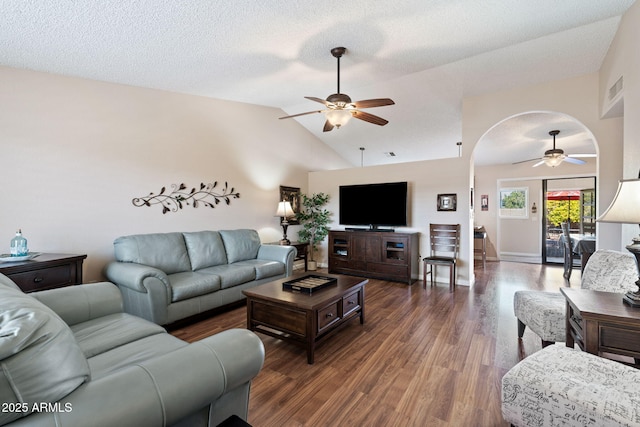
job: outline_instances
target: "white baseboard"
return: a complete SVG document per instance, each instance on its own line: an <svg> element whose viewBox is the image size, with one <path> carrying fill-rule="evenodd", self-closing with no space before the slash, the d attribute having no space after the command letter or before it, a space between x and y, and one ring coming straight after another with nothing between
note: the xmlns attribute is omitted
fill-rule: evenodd
<svg viewBox="0 0 640 427"><path fill-rule="evenodd" d="M520 262L524 263L541 264L542 262L542 257L540 254L526 253L504 252L500 252L500 261Z"/></svg>

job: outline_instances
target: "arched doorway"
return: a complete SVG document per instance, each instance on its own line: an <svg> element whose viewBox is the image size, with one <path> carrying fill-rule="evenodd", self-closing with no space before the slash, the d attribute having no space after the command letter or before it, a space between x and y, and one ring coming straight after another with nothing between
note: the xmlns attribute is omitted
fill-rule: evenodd
<svg viewBox="0 0 640 427"><path fill-rule="evenodd" d="M548 133L553 130L561 131L556 137L556 148L561 148L565 154L597 154L597 144L591 131L573 117L554 111L529 111L509 117L497 123L484 133L474 148L474 191L479 200L488 200L486 209L475 210L474 225L483 225L494 241L488 241L487 258L531 262L543 262L543 232L546 228L542 182L546 179L597 176L597 157L583 158L585 163L580 165L562 162L557 167L550 167L543 163L539 164L546 151L553 148L553 139ZM501 189L526 189L527 199L518 216L510 217L500 212Z"/></svg>

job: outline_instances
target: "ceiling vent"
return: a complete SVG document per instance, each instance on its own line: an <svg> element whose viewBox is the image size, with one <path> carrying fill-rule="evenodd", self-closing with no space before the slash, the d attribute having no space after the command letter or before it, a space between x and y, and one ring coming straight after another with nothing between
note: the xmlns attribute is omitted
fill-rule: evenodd
<svg viewBox="0 0 640 427"><path fill-rule="evenodd" d="M614 99L621 92L623 88L623 77L620 77L616 82L609 90L609 99L610 101Z"/></svg>

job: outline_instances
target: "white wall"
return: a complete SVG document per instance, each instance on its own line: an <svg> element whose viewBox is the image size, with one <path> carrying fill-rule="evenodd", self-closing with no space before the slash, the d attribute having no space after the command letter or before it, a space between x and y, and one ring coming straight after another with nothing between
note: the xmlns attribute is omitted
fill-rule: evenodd
<svg viewBox="0 0 640 427"><path fill-rule="evenodd" d="M597 73L523 88L519 88L466 99L463 102L463 143L474 146L487 131L510 117L527 112L542 111L568 115L584 125L593 135L596 142L598 157L596 172L598 179L598 201L597 212L602 213L610 203L614 196L618 181L622 175L622 118L601 119L598 107L599 79ZM620 249L620 242L618 225L598 223L598 248ZM574 170L576 174L568 172L568 176L576 176L585 171L578 168L571 169L571 165L563 165L566 171ZM476 180L480 179L482 168L476 167ZM503 179L514 175L498 177ZM481 220L490 222L490 218ZM522 178L532 175L526 174ZM476 221L481 221L477 216Z"/></svg>
<svg viewBox="0 0 640 427"><path fill-rule="evenodd" d="M601 67L600 80L599 104L602 114L611 114L614 107L623 103L622 113L624 117L623 134L623 150L624 158L621 178L629 179L638 177L640 166L640 53L638 46L640 39L640 2L635 2L628 10L623 17L615 37ZM620 248L630 243L631 238L638 235L638 225L624 225L621 232L612 227L619 227L614 224L606 224L611 227L611 231L620 242ZM612 100L608 98L609 88L622 76L624 85L622 93ZM614 192L617 187L612 181L610 185Z"/></svg>
<svg viewBox="0 0 640 427"><path fill-rule="evenodd" d="M331 229L345 229L339 223L338 213L339 201L339 186L344 185L404 181L408 181L409 203L408 227L400 227L395 230L405 232L416 231L420 233L420 253L424 258L429 252L428 223L458 223L462 225L460 264L457 284L469 284L469 235L468 224L470 215L468 175L461 172L467 169L469 163L462 158L438 160L328 171L317 171L309 174L309 192L314 193L323 192L330 195L330 201L327 207L333 213ZM437 211L437 194L457 193L457 210L453 212ZM327 250L327 240L322 245L317 260L324 265L328 263ZM445 267L438 270L439 280L448 281L448 272ZM422 266L420 266L420 276L422 273Z"/></svg>
<svg viewBox="0 0 640 427"><path fill-rule="evenodd" d="M10 240L18 227L22 229L32 251L89 254L84 267L85 281L101 280L103 266L113 258L113 240L120 235L156 232L252 228L258 230L263 241L277 241L282 236L278 218L274 217L281 185L299 187L306 192L309 170L347 167L348 163L295 122L277 120L282 110L193 96L0 67L0 166L4 179L0 189L0 252L8 252ZM216 209L187 207L163 215L160 206L134 207L132 199L159 192L162 187L183 183L190 187L215 181L226 182L241 194L227 206L223 201ZM290 234L296 235L296 227L291 227Z"/></svg>
<svg viewBox="0 0 640 427"><path fill-rule="evenodd" d="M531 207L534 201L538 208L540 205L542 185L541 180L497 180L496 195L493 212L498 213L498 234L497 239L500 260L516 260L526 262L541 262L541 212L531 213ZM528 198L525 218L500 218L498 206L500 190L511 188L526 189Z"/></svg>
<svg viewBox="0 0 640 427"><path fill-rule="evenodd" d="M498 246L503 251L507 251L502 243L506 240L510 240L510 245L518 245L507 252L527 254L525 258L535 258L539 261L541 257L542 198L541 185L543 179L562 178L585 176L596 176L596 160L588 158L585 165L577 165L566 163L556 168L541 167L533 168L529 165L511 165L475 166L475 224L484 226L487 232L487 258L491 260L502 259L498 255ZM524 181L533 183L529 191L529 206L535 201L538 209L537 215L532 215L526 220L504 220L500 223L513 224L517 223L524 228L527 235L535 235L534 239L527 241L520 239L511 239L511 235L503 230L499 233L498 192L500 185L518 187L522 186ZM488 211L482 211L480 207L480 199L481 195L488 195L490 204ZM527 261L522 258L518 261Z"/></svg>
<svg viewBox="0 0 640 427"><path fill-rule="evenodd" d="M0 249L3 235L7 246L16 229L22 227L33 251L88 253L85 269L86 280L100 280L103 265L112 258L112 240L119 235L145 232L249 227L259 229L263 240L277 240L281 234L277 219L273 217L279 184L307 189L307 172L350 167L345 161L293 121L278 121L281 110L211 99L0 67L0 164L5 180L0 189ZM640 36L640 4L634 4L625 15L599 74L468 98L463 101L463 158L378 167L313 173L308 176L308 192L334 192L338 184L407 180L415 183L412 205L412 228L424 232L429 222L459 222L463 225L462 279L469 280L472 216L467 212L470 184L473 180L472 149L486 131L508 117L528 111L551 111L571 115L592 131L599 145L598 184L600 213L611 202L620 177L636 177L640 166L640 55L636 47ZM191 186L215 180L226 181L241 193L241 198L214 210L188 207L177 213L161 214L158 207L135 208L130 200L181 182ZM611 112L605 96L608 87L624 74L624 126L621 118L601 120L601 114ZM599 224L600 247L621 248L638 229L630 225L623 236L616 224ZM456 213L435 212L435 194L457 192L459 208ZM291 227L289 235L295 236L296 227Z"/></svg>
<svg viewBox="0 0 640 427"><path fill-rule="evenodd" d="M460 223L462 232L459 277L461 283L473 283L473 246L472 231L475 215L469 211L469 192L474 173L477 183L481 178L481 167L474 171L472 156L473 149L482 136L494 126L511 117L522 113L540 111L569 115L581 123L592 132L597 143L599 156L597 170L600 197L599 213L605 209L613 197L622 168L622 120L618 118L601 120L598 109L598 74L592 74L523 88L519 88L463 99L463 142L465 147L460 158L455 158L413 163L317 172L311 173L309 177L309 192L325 192L334 197L328 209L338 213L337 195L338 185L373 182L409 181L414 188L411 198L413 216L410 229L425 233L429 222ZM438 193L457 193L459 207L456 213L436 212L435 200ZM600 234L599 247L619 249L620 239L606 231ZM479 212L479 197L483 189L475 188L475 213ZM421 254L425 254L427 246L424 234L420 241ZM320 261L326 263L326 241ZM584 172L584 168L569 173L574 176ZM601 228L617 226L614 224L600 224ZM484 223L482 218L475 218L478 224ZM489 238L496 242L496 234ZM337 228L337 217L332 225ZM497 183L493 180L494 192Z"/></svg>

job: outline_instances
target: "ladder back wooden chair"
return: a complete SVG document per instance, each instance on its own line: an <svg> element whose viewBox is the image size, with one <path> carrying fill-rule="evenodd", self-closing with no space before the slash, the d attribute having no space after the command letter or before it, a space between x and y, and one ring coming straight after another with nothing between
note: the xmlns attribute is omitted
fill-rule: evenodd
<svg viewBox="0 0 640 427"><path fill-rule="evenodd" d="M436 267L440 265L448 266L450 268L449 283L449 289L451 293L455 290L456 270L460 239L460 224L430 224L430 256L423 258L423 286L426 290L426 276L430 275L431 286L434 286Z"/></svg>
<svg viewBox="0 0 640 427"><path fill-rule="evenodd" d="M568 221L561 223L563 245L564 247L564 270L563 277L568 280L570 279L572 273L573 265L573 259L579 256L578 254L574 252L570 234L569 225Z"/></svg>

